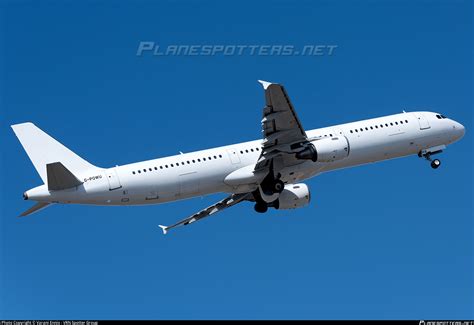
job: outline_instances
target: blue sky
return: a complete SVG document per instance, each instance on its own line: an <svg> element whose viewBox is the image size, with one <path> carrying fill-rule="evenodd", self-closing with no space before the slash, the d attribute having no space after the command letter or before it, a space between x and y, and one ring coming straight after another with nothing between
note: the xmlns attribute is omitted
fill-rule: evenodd
<svg viewBox="0 0 474 325"><path fill-rule="evenodd" d="M0 137L1 141L0 318L87 318L96 319L307 318L473 318L472 110L473 69L472 58L472 5L470 1L314 1L272 1L225 3L214 1L88 1L9 1L0 3ZM259 138L263 93L257 78L285 84L305 128L309 129L411 110L427 109L440 112L466 125L466 137L441 154L442 167L435 171L415 156L324 174L307 182L312 192L311 206L293 211L271 211L264 215L255 214L251 203L245 203L164 237L157 225L172 223L222 198L221 194L158 206L130 207L55 206L25 219L15 217L33 204L22 200L23 191L41 184L41 180L9 127L13 124L30 120L95 165L106 167ZM153 41L159 44L290 44L298 47L310 44L337 44L333 56L135 56L139 41Z"/></svg>

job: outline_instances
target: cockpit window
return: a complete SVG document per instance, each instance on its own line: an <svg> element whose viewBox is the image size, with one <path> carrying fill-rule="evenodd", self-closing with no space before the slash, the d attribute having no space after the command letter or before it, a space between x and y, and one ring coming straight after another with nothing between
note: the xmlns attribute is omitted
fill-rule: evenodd
<svg viewBox="0 0 474 325"><path fill-rule="evenodd" d="M441 115L441 118L445 119L446 117L443 115Z"/></svg>

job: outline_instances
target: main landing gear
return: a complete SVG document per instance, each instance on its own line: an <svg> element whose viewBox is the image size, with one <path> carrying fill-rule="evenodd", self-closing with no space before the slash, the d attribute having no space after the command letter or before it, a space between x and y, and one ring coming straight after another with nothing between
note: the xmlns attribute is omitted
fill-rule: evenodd
<svg viewBox="0 0 474 325"><path fill-rule="evenodd" d="M261 188L254 191L253 194L255 202L254 209L257 213L263 213L267 212L268 208L277 206L279 194L283 192L285 186L284 182L279 179L276 179L271 182L267 182L264 188L261 183ZM263 199L262 195L265 195L266 200ZM272 202L268 201L272 199Z"/></svg>
<svg viewBox="0 0 474 325"><path fill-rule="evenodd" d="M255 211L259 213L266 213L269 207L274 207L273 202L267 203L262 197L263 194L267 195L270 197L275 196L275 194L279 194L283 191L285 186L284 182L278 179L271 182L263 183L261 184L262 188L262 195L257 189L254 193L254 197L256 202L254 207ZM276 200L278 197L276 195Z"/></svg>
<svg viewBox="0 0 474 325"><path fill-rule="evenodd" d="M266 213L269 207L275 207L274 203L278 198L280 193L282 193L285 187L284 183L281 179L281 174L277 174L275 175L273 167L273 158L270 163L269 169L268 173L262 181L260 185L260 188L253 193L255 201L256 202L254 207L255 211L259 213ZM265 195L265 200L261 197Z"/></svg>
<svg viewBox="0 0 474 325"><path fill-rule="evenodd" d="M268 208L268 204L263 201L259 202L257 202L254 207L255 211L259 213L263 213L267 212Z"/></svg>
<svg viewBox="0 0 474 325"><path fill-rule="evenodd" d="M281 194L284 189L285 185L283 181L279 179L274 179L268 177L260 184L263 194L264 194L270 197L276 194ZM258 189L254 195L256 198L256 203L254 207L255 211L259 213L263 213L267 212L268 208L273 206L272 203L268 203L263 200L260 193L259 194Z"/></svg>
<svg viewBox="0 0 474 325"><path fill-rule="evenodd" d="M276 193L281 193L284 189L285 183L280 179L280 175L276 176L278 177L273 177L273 173L269 173L264 179L261 184L260 184L263 191L266 195L270 196Z"/></svg>
<svg viewBox="0 0 474 325"><path fill-rule="evenodd" d="M422 157L429 161L430 161L430 166L434 169L436 169L440 167L441 163L442 162L438 159L431 160L431 155L441 152L442 151L434 152L426 152L420 151L418 154L419 157Z"/></svg>
<svg viewBox="0 0 474 325"><path fill-rule="evenodd" d="M273 182L273 189L274 193L281 193L283 191L284 187L284 182L279 179L278 179Z"/></svg>

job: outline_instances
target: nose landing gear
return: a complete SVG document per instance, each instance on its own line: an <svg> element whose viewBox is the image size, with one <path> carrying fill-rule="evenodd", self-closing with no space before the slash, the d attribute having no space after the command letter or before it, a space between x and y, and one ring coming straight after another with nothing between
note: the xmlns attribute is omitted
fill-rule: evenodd
<svg viewBox="0 0 474 325"><path fill-rule="evenodd" d="M437 169L441 164L441 161L438 159L434 159L436 160L431 161L431 166L433 169Z"/></svg>
<svg viewBox="0 0 474 325"><path fill-rule="evenodd" d="M433 152L427 151L423 150L425 151L420 151L418 154L418 156L426 159L426 160L430 161L430 164L431 168L436 169L440 167L441 163L442 162L438 159L431 160L431 155L442 152L441 151L441 150Z"/></svg>

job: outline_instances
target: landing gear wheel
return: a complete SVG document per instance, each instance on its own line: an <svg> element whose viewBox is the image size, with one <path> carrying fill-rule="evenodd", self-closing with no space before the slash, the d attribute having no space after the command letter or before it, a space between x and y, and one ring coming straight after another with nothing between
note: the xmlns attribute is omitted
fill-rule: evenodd
<svg viewBox="0 0 474 325"><path fill-rule="evenodd" d="M431 167L434 169L440 168L439 167L441 164L440 160L436 159L431 162Z"/></svg>
<svg viewBox="0 0 474 325"><path fill-rule="evenodd" d="M284 184L283 181L279 180L276 180L273 186L273 191L274 189L275 193L280 193L282 192L284 188Z"/></svg>
<svg viewBox="0 0 474 325"><path fill-rule="evenodd" d="M255 211L259 213L263 213L267 212L268 208L267 204L262 202L263 203L256 203L254 207Z"/></svg>

